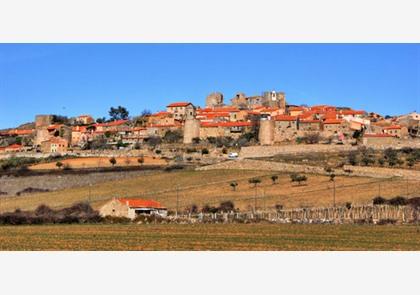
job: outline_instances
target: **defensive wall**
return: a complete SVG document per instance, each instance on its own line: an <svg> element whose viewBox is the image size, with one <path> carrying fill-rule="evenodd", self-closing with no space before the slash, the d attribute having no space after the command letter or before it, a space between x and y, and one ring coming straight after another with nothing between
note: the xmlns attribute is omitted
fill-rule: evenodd
<svg viewBox="0 0 420 295"><path fill-rule="evenodd" d="M239 169L240 170L261 170L285 172L296 173L308 173L329 175L324 169L324 167L285 163L279 162L257 160L245 159L241 160L236 160L226 161L212 165L205 166L197 168L197 170ZM382 178L401 177L414 180L420 180L420 171L394 168L371 167L355 166L346 165L341 169L334 169L334 175L359 176L363 176L375 178Z"/></svg>

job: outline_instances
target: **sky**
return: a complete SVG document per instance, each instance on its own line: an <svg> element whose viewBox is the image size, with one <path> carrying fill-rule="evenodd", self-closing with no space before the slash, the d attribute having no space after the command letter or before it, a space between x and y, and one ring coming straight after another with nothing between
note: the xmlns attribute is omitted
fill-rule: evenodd
<svg viewBox="0 0 420 295"><path fill-rule="evenodd" d="M0 44L0 129L14 127L20 124L33 121L36 114L58 114L71 117L82 114L90 114L96 118L107 116L110 106L125 106L133 117L146 109L153 111L164 110L168 103L178 101L188 101L204 107L206 95L215 91L223 92L226 104L238 91L250 96L269 90L285 91L287 103L298 105L328 104L372 111L387 115L401 114L420 110L420 44Z"/></svg>

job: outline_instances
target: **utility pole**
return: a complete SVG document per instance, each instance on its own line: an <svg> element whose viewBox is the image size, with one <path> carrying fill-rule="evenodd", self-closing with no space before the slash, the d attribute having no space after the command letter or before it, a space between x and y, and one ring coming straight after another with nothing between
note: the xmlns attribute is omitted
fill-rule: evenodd
<svg viewBox="0 0 420 295"><path fill-rule="evenodd" d="M179 203L179 185L177 185L176 194L176 217L178 217Z"/></svg>
<svg viewBox="0 0 420 295"><path fill-rule="evenodd" d="M91 189L92 185L93 184L89 183L89 195L88 202L91 203Z"/></svg>
<svg viewBox="0 0 420 295"><path fill-rule="evenodd" d="M254 201L254 213L256 213L257 203L257 184L255 184L255 188Z"/></svg>

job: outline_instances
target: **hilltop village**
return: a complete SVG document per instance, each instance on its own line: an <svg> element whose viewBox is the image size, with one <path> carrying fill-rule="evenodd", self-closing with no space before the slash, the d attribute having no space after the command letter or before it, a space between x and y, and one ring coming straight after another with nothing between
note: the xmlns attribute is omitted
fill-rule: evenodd
<svg viewBox="0 0 420 295"><path fill-rule="evenodd" d="M37 115L34 123L26 124L16 128L0 131L0 153L10 153L28 151L46 153L64 153L70 151L104 149L139 149L142 144L178 143L191 144L205 141L211 144L221 142L225 145L237 147L253 145L311 144L315 143L336 144L375 144L386 145L395 143L400 140L414 140L420 136L420 114L415 112L404 115L392 117L350 108L326 105L307 106L287 104L285 92L267 91L260 95L248 96L243 93L238 93L226 104L222 93L215 92L208 95L203 108L186 101L173 102L166 106L166 109L155 113L145 111L139 116L129 117L129 112L123 107L111 108L109 119L102 118L96 119L89 115L82 115L72 118L56 115Z"/></svg>

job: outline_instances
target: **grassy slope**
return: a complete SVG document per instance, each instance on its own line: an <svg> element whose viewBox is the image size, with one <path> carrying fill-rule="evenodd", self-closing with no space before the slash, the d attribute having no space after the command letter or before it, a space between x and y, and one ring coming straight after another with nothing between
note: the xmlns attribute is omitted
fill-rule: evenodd
<svg viewBox="0 0 420 295"><path fill-rule="evenodd" d="M182 209L193 203L201 206L207 203L216 205L223 200L234 200L236 206L243 209L254 205L254 199L255 189L248 184L248 179L255 176L264 176L261 183L257 189L257 207L272 207L278 203L290 208L304 206L330 206L332 202L332 184L327 176L309 175L308 185L299 186L291 183L288 174L280 175L278 184L272 185L270 175L263 171L210 170L212 171L181 171L169 173L165 172L121 180L111 181L94 185L90 189L88 186L45 193L41 193L16 197L2 197L0 204L0 211L12 210L19 208L27 210L35 208L42 203L55 207L64 207L79 201L90 201L94 207L98 208L107 200L113 197L136 197L159 200L170 209L176 208L177 187L179 187L179 208ZM343 204L348 201L357 204L369 203L373 197L379 194L388 197L407 193L407 182L402 180L381 180L357 177L341 177L336 177L336 199L338 204ZM409 191L412 195L420 190L420 182L410 182L408 186ZM228 184L234 180L240 184L235 192Z"/></svg>
<svg viewBox="0 0 420 295"><path fill-rule="evenodd" d="M377 226L355 225L304 225L240 224L203 224L199 225L60 225L38 226L0 226L0 250L416 250L420 250L420 228L416 226Z"/></svg>

